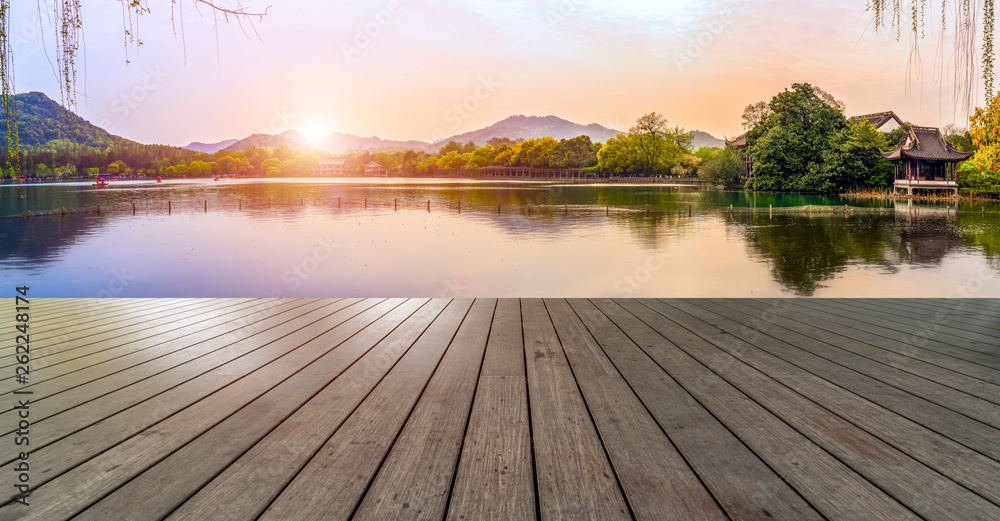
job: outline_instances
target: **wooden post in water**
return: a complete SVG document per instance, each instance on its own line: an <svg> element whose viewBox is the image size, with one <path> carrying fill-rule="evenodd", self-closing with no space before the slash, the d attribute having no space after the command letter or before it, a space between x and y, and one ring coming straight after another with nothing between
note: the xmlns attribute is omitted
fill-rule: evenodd
<svg viewBox="0 0 1000 521"><path fill-rule="evenodd" d="M341 206L341 199L342 198L338 197L338 208L342 207Z"/></svg>
<svg viewBox="0 0 1000 521"><path fill-rule="evenodd" d="M204 203L204 212L207 213L207 200L205 200Z"/></svg>
<svg viewBox="0 0 1000 521"><path fill-rule="evenodd" d="M136 207L134 202L132 203L133 215L135 215L136 211Z"/></svg>
<svg viewBox="0 0 1000 521"><path fill-rule="evenodd" d="M646 214L649 214L649 206L650 205L646 204Z"/></svg>
<svg viewBox="0 0 1000 521"><path fill-rule="evenodd" d="M269 196L268 201L268 207L270 210L271 206L271 199Z"/></svg>
<svg viewBox="0 0 1000 521"><path fill-rule="evenodd" d="M564 214L567 215L568 215L568 204L565 204L564 207Z"/></svg>
<svg viewBox="0 0 1000 521"><path fill-rule="evenodd" d="M610 208L608 204L606 207L606 216L609 216L610 210Z"/></svg>
<svg viewBox="0 0 1000 521"><path fill-rule="evenodd" d="M100 205L97 205L97 214L100 215ZM30 209L29 211L29 218L30 216Z"/></svg>
<svg viewBox="0 0 1000 521"><path fill-rule="evenodd" d="M172 208L171 210L172 205L170 201L168 201L168 215L172 213Z"/></svg>
<svg viewBox="0 0 1000 521"><path fill-rule="evenodd" d="M501 207L498 203L497 211L499 215L501 212Z"/></svg>
<svg viewBox="0 0 1000 521"><path fill-rule="evenodd" d="M691 217L692 213L692 206L690 203L689 206L688 217Z"/></svg>
<svg viewBox="0 0 1000 521"><path fill-rule="evenodd" d="M63 206L61 209L61 215L64 217L66 213L65 209Z"/></svg>
<svg viewBox="0 0 1000 521"><path fill-rule="evenodd" d="M458 213L461 213L461 201L458 201Z"/></svg>
<svg viewBox="0 0 1000 521"><path fill-rule="evenodd" d="M239 207L239 211L243 210L242 209L242 201L240 198L238 201Z"/></svg>
<svg viewBox="0 0 1000 521"><path fill-rule="evenodd" d="M367 198L364 198L364 209L367 209Z"/></svg>
<svg viewBox="0 0 1000 521"><path fill-rule="evenodd" d="M427 202L427 210L429 214L430 212L430 205L431 201L429 199Z"/></svg>
<svg viewBox="0 0 1000 521"><path fill-rule="evenodd" d="M773 205L769 204L769 218L773 218Z"/></svg>
<svg viewBox="0 0 1000 521"><path fill-rule="evenodd" d="M398 207L397 199L394 199L394 211L397 211Z"/></svg>

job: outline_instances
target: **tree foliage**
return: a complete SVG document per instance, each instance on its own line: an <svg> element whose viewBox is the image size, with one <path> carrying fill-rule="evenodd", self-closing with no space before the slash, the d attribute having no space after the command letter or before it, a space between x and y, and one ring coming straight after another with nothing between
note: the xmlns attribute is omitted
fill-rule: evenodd
<svg viewBox="0 0 1000 521"><path fill-rule="evenodd" d="M620 134L607 140L598 155L598 169L629 175L663 175L670 174L672 168L681 164L684 156L690 154L692 136L679 127L669 128L666 119L660 114L653 112L640 117L627 134Z"/></svg>
<svg viewBox="0 0 1000 521"><path fill-rule="evenodd" d="M833 193L861 186L872 186L870 179L876 174L883 176L887 167L879 152L887 147L884 135L866 121L850 125L843 115L843 105L827 93L808 84L793 84L790 88L774 96L768 105L769 114L762 122L751 129L747 135L748 150L753 160L753 175L747 183L747 187L756 190L791 190Z"/></svg>

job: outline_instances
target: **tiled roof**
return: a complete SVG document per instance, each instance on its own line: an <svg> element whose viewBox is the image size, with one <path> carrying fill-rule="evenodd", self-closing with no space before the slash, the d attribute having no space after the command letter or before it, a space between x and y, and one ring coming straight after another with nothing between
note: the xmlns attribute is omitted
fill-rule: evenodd
<svg viewBox="0 0 1000 521"><path fill-rule="evenodd" d="M892 151L881 155L887 159L897 160L903 157L917 159L936 161L963 161L972 156L973 152L961 152L945 140L937 127L924 127L912 126L905 141Z"/></svg>
<svg viewBox="0 0 1000 521"><path fill-rule="evenodd" d="M883 112L856 116L849 118L849 122L856 123L866 120L872 124L877 129L884 125L890 121L895 120L900 126L904 122L892 111Z"/></svg>

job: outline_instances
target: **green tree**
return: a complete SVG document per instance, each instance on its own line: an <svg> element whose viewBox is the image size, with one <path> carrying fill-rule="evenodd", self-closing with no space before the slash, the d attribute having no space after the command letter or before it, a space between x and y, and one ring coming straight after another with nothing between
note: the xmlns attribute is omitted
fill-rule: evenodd
<svg viewBox="0 0 1000 521"><path fill-rule="evenodd" d="M479 168L492 166L496 153L495 147L488 145L482 147L478 147L473 153L468 164L469 168Z"/></svg>
<svg viewBox="0 0 1000 521"><path fill-rule="evenodd" d="M732 187L738 185L740 181L740 176L743 160L741 152L733 147L727 147L705 159L698 167L698 176L712 184L727 187Z"/></svg>
<svg viewBox="0 0 1000 521"><path fill-rule="evenodd" d="M747 137L748 146L754 165L753 177L748 181L748 187L755 190L779 190L832 191L842 184L839 178L846 175L851 166L850 158L831 148L846 145L847 135L842 134L848 127L846 119L839 109L824 101L810 84L793 84L791 89L787 89L773 97L769 104L770 114L766 120L749 131ZM833 162L824 167L826 160Z"/></svg>
<svg viewBox="0 0 1000 521"><path fill-rule="evenodd" d="M282 161L279 159L271 157L261 162L261 169L265 172L265 176L272 177L281 175L282 171Z"/></svg>

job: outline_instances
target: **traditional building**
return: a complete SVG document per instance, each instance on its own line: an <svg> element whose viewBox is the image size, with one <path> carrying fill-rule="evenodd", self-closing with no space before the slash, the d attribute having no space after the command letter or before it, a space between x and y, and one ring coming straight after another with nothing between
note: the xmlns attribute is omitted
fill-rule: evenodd
<svg viewBox="0 0 1000 521"><path fill-rule="evenodd" d="M747 152L747 146L746 133L745 133L731 140L726 139L724 144L728 147L733 147L739 151L743 160L743 165L740 174L741 180L745 180L752 176L752 168L753 164L751 155Z"/></svg>
<svg viewBox="0 0 1000 521"><path fill-rule="evenodd" d="M345 175L345 159L341 158L337 159L321 159L318 165L313 167L312 172L312 176L332 177L340 177Z"/></svg>
<svg viewBox="0 0 1000 521"><path fill-rule="evenodd" d="M957 163L971 158L973 152L960 152L952 145L946 141L938 129L934 127L925 127L911 126L904 141L892 151L881 155L894 164L895 171L894 192L904 188L910 196L915 189L934 190L951 190L958 196Z"/></svg>
<svg viewBox="0 0 1000 521"><path fill-rule="evenodd" d="M365 165L365 176L370 177L387 177L387 169L377 163L373 161Z"/></svg>
<svg viewBox="0 0 1000 521"><path fill-rule="evenodd" d="M856 116L849 118L850 123L859 123L863 121L867 121L873 125L876 129L886 134L890 133L903 125L903 121L892 111L883 112Z"/></svg>

